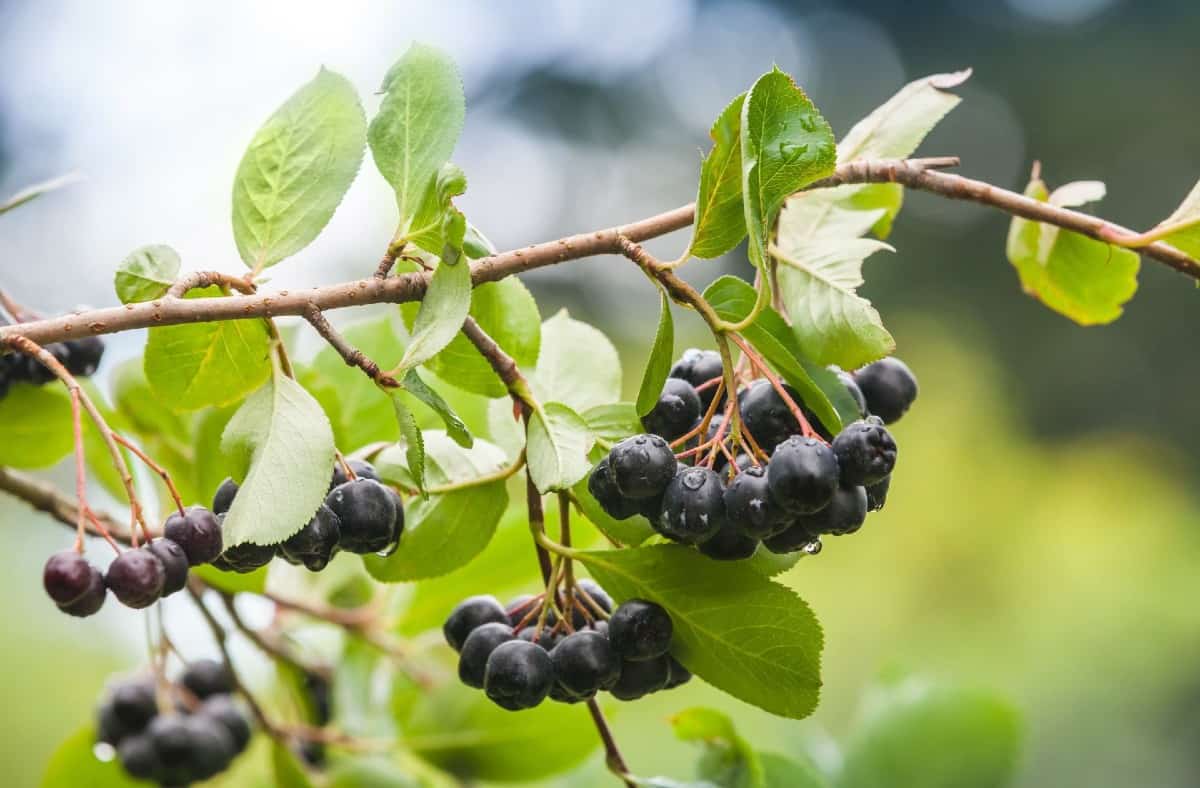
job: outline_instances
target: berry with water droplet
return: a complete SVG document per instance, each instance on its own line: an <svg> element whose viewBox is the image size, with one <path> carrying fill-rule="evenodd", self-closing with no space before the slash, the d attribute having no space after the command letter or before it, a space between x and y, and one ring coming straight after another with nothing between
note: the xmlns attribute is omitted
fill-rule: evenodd
<svg viewBox="0 0 1200 788"><path fill-rule="evenodd" d="M616 488L627 499L651 499L662 494L675 475L677 462L669 445L661 436L643 434L624 439L615 445L609 455L609 463Z"/></svg>
<svg viewBox="0 0 1200 788"><path fill-rule="evenodd" d="M609 619L609 639L613 649L622 659L634 661L650 659L663 655L669 650L673 633L673 622L668 612L658 604L643 599L631 599L619 606Z"/></svg>
<svg viewBox="0 0 1200 788"><path fill-rule="evenodd" d="M653 409L640 420L646 431L672 441L686 434L701 416L701 400L695 389L688 381L677 378L668 378L665 382L660 396Z"/></svg>
<svg viewBox="0 0 1200 788"><path fill-rule="evenodd" d="M865 420L855 421L845 427L832 443L832 449L837 458L840 471L840 479L843 485L871 485L881 481L890 474L895 465L897 457L897 446L892 436L876 417Z"/></svg>
<svg viewBox="0 0 1200 788"><path fill-rule="evenodd" d="M682 468L669 485L664 495L660 516L651 522L658 532L673 540L689 544L700 544L712 538L727 521L724 503L724 488L720 475L707 467Z"/></svg>
<svg viewBox="0 0 1200 788"><path fill-rule="evenodd" d="M917 397L919 389L917 381L909 367L900 359L893 357L887 357L861 368L854 373L854 377L865 398L869 412L881 418L885 424L890 424L900 419L911 406Z"/></svg>
<svg viewBox="0 0 1200 788"><path fill-rule="evenodd" d="M824 508L832 498L838 485L839 471L836 457L830 448L817 439L793 436L779 445L772 455L767 467L768 490L772 502L778 505L783 511L795 514L809 514Z"/></svg>

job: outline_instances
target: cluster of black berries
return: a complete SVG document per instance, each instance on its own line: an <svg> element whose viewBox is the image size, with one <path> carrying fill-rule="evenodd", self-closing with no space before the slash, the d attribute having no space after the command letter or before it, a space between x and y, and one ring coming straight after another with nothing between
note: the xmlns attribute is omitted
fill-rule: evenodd
<svg viewBox="0 0 1200 788"><path fill-rule="evenodd" d="M75 377L89 377L97 370L105 349L104 342L98 337L87 337L46 345L44 349L56 358ZM35 358L16 353L11 353L0 356L0 399L6 395L12 383L21 382L42 385L55 379L54 374Z"/></svg>
<svg viewBox="0 0 1200 788"><path fill-rule="evenodd" d="M703 452L713 460L696 463L687 447L701 445L699 432L722 373L719 354L692 349L676 363L654 410L642 420L648 433L621 440L591 472L588 489L609 515L620 520L641 513L658 532L673 541L694 545L713 559L734 560L752 557L760 543L774 553L820 550L820 536L850 534L860 529L868 513L883 507L897 455L896 443L884 425L902 417L917 396L917 383L909 368L896 358L886 358L850 374L837 370L840 378L858 404L862 418L847 425L834 437L802 404L794 389L759 378L736 394L744 430L768 459L763 462L733 447L718 414L711 417L706 439L721 444ZM800 408L816 435L804 438L800 424L780 389ZM668 442L684 440L686 462L681 462ZM725 403L716 403L713 412L719 412Z"/></svg>
<svg viewBox="0 0 1200 788"><path fill-rule="evenodd" d="M369 462L354 460L349 462L354 478L350 477L340 464L335 467L325 501L302 529L280 544L266 545L244 543L229 547L212 564L221 570L248 573L266 565L277 555L292 564L302 566L314 572L323 570L339 550L361 554L376 553L395 550L404 527L404 511L402 499L394 489L382 483L375 469ZM232 505L238 491L238 484L227 478L219 487L213 499L213 510L221 519Z"/></svg>
<svg viewBox="0 0 1200 788"><path fill-rule="evenodd" d="M612 599L594 581L580 580L576 587L576 604L567 623L550 609L539 632L537 622L541 615L544 596L523 596L503 607L494 596L474 596L463 601L451 612L442 629L446 640L459 654L458 676L465 685L484 690L490 700L505 709L514 711L535 707L547 698L564 703L582 703L604 689L620 700L634 700L656 691L680 686L691 679L691 673L669 653L674 629L670 615L659 605L643 600L629 600L613 610ZM579 599L586 594L587 604Z"/></svg>
<svg viewBox="0 0 1200 788"><path fill-rule="evenodd" d="M169 516L164 526L164 535L142 546L122 552L103 574L78 553L70 550L53 554L44 566L43 579L45 590L63 612L80 617L90 616L101 608L109 590L124 605L137 609L148 607L159 599L183 589L186 585L189 567L209 562L221 553L222 539L220 525L213 513L202 507L196 506Z"/></svg>
<svg viewBox="0 0 1200 788"><path fill-rule="evenodd" d="M223 665L212 660L199 660L188 665L180 678L179 686L166 687L170 711L160 713L158 694L153 676L138 677L113 684L99 707L97 715L97 740L116 749L118 759L125 771L134 778L156 782L161 785L180 786L209 779L226 770L237 756L245 750L252 733L250 721L233 699L233 681Z"/></svg>

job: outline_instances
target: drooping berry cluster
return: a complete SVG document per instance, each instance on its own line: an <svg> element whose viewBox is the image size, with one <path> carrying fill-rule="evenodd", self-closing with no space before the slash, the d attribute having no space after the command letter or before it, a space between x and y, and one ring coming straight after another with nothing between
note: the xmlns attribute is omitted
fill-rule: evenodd
<svg viewBox="0 0 1200 788"><path fill-rule="evenodd" d="M659 605L643 600L629 600L613 610L612 600L600 586L589 580L580 580L575 589L576 604L568 618L557 615L553 606L544 610L544 596L522 596L504 607L492 596L474 596L463 601L451 612L442 629L447 643L459 653L458 678L468 686L482 690L500 707L513 711L535 707L547 698L564 703L578 703L594 697L602 690L621 700L633 700L660 690L676 687L690 680L692 674L670 654L673 627L670 615Z"/></svg>
<svg viewBox="0 0 1200 788"><path fill-rule="evenodd" d="M229 547L212 563L221 570L248 573L266 565L276 556L314 572L323 570L339 550L362 554L395 550L404 527L403 500L394 489L382 483L376 469L369 462L353 460L348 463L353 474L352 479L340 464L335 466L326 499L306 525L282 543L271 545L260 545L247 542ZM238 491L238 484L227 478L218 488L213 498L213 510L222 520L232 505Z"/></svg>
<svg viewBox="0 0 1200 788"><path fill-rule="evenodd" d="M63 612L80 617L90 616L100 610L110 590L123 605L137 609L148 607L161 598L182 590L186 585L189 567L209 562L221 553L222 538L219 521L208 509L197 506L169 516L164 526L164 535L141 546L121 552L103 574L79 553L69 550L53 554L44 566L43 581L46 592Z"/></svg>
<svg viewBox="0 0 1200 788"><path fill-rule="evenodd" d="M237 756L245 750L252 734L251 722L233 698L233 681L223 664L209 660L200 660L187 665L177 685L164 686L163 711L153 676L141 676L112 684L97 711L97 740L116 749L118 760L130 776L164 785L185 785L209 779L226 770Z"/></svg>
<svg viewBox="0 0 1200 788"><path fill-rule="evenodd" d="M104 341L98 337L86 337L47 345L43 348L56 358L74 377L90 377L97 370L105 349ZM21 382L43 385L55 379L55 375L36 358L16 353L0 354L0 398L4 397L13 383Z"/></svg>
<svg viewBox="0 0 1200 788"><path fill-rule="evenodd" d="M642 421L648 432L622 440L591 470L588 489L609 516L622 520L637 514L647 517L657 532L671 540L692 545L715 560L749 559L761 544L774 553L818 552L822 535L842 535L858 531L868 514L883 507L897 455L897 444L884 425L900 418L917 398L917 380L900 359L886 358L850 374L837 369L838 376L858 405L861 418L847 425L834 437L804 405L796 391L779 381L762 378L746 381L732 403L725 397L720 356L716 352L691 349L674 365L657 405ZM735 408L742 423L738 433L729 428Z"/></svg>

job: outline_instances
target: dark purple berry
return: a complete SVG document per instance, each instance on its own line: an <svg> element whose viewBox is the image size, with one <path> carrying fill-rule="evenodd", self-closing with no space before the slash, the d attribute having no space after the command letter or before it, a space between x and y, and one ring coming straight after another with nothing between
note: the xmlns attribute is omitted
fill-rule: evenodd
<svg viewBox="0 0 1200 788"><path fill-rule="evenodd" d="M484 679L484 689L489 699L501 707L513 711L532 708L540 704L549 694L555 682L554 668L550 655L543 649L521 640L514 640L499 645L491 653L487 661Z"/></svg>
<svg viewBox="0 0 1200 788"><path fill-rule="evenodd" d="M811 522L814 517L806 516L797 516L793 524L781 532L763 540L764 547L771 552L777 554L785 554L795 552L804 548L809 544L819 539L820 532L811 529L820 526Z"/></svg>
<svg viewBox="0 0 1200 788"><path fill-rule="evenodd" d="M70 550L54 553L47 561L43 571L43 582L46 592L57 605L69 604L87 594L92 582L92 567L82 555Z"/></svg>
<svg viewBox="0 0 1200 788"><path fill-rule="evenodd" d="M537 609L540 605L540 599L531 594L524 594L510 601L504 608L506 615L511 626L516 627L522 623L531 612Z"/></svg>
<svg viewBox="0 0 1200 788"><path fill-rule="evenodd" d="M190 567L213 561L220 555L223 547L221 525L216 516L212 511L200 506L192 506L181 514L177 512L168 517L164 526L164 536L179 544L187 556Z"/></svg>
<svg viewBox="0 0 1200 788"><path fill-rule="evenodd" d="M852 375L839 368L834 367L833 370L856 404L858 414L860 418L865 418L869 414L865 398L860 388Z"/></svg>
<svg viewBox="0 0 1200 788"><path fill-rule="evenodd" d="M106 346L100 337L91 336L67 341L67 358L65 365L71 374L78 377L89 377L95 373L98 368Z"/></svg>
<svg viewBox="0 0 1200 788"><path fill-rule="evenodd" d="M687 683L692 679L692 673L676 659L673 655L668 655L669 667L669 678L663 689L669 690Z"/></svg>
<svg viewBox="0 0 1200 788"><path fill-rule="evenodd" d="M890 424L901 418L918 396L918 383L910 369L900 360L894 357L887 357L864 367L854 372L854 378L865 398L869 412L882 419L885 424Z"/></svg>
<svg viewBox="0 0 1200 788"><path fill-rule="evenodd" d="M572 696L590 697L599 690L611 688L620 677L621 661L611 646L608 638L596 632L584 630L569 635L556 645L550 654L558 683Z"/></svg>
<svg viewBox="0 0 1200 788"><path fill-rule="evenodd" d="M443 634L448 644L456 651L460 651L471 633L480 626L490 623L510 624L510 616L493 595L479 595L467 598L458 604L450 613L443 625ZM511 624L516 624L521 618Z"/></svg>
<svg viewBox="0 0 1200 788"><path fill-rule="evenodd" d="M576 585L577 593L577 598L581 596L578 592L583 592L606 613L611 613L613 609L613 600L603 588L593 580L585 578L577 581ZM580 598L581 603L585 605L594 619L596 614L594 608Z"/></svg>
<svg viewBox="0 0 1200 788"><path fill-rule="evenodd" d="M671 676L671 667L669 655L664 654L647 660L622 662L620 678L610 690L611 694L618 699L624 701L635 700L665 688Z"/></svg>
<svg viewBox="0 0 1200 788"><path fill-rule="evenodd" d="M159 766L156 778L166 785L187 785L194 781L192 770L192 734L184 716L175 714L157 716L149 726L145 734L151 741Z"/></svg>
<svg viewBox="0 0 1200 788"><path fill-rule="evenodd" d="M381 478L372 463L358 459L352 459L347 462L357 479L369 479L382 482ZM335 462L330 484L329 491L351 480L340 462Z"/></svg>
<svg viewBox="0 0 1200 788"><path fill-rule="evenodd" d="M234 744L235 751L239 753L245 749L252 735L252 727L249 719L229 695L215 695L205 700L196 713L207 717L216 721L223 726L229 734Z"/></svg>
<svg viewBox="0 0 1200 788"><path fill-rule="evenodd" d="M592 470L588 479L588 489L590 493L604 511L611 517L618 520L623 520L641 513L640 501L625 498L617 488L611 470L609 456L605 456Z"/></svg>
<svg viewBox="0 0 1200 788"><path fill-rule="evenodd" d="M60 611L76 617L86 617L94 614L100 610L106 598L107 590L103 576L98 569L92 566L91 570L88 591L71 603L57 605Z"/></svg>
<svg viewBox="0 0 1200 788"><path fill-rule="evenodd" d="M844 535L856 532L864 523L867 513L867 497L865 489L860 486L840 486L828 506L815 514L799 517L797 521L802 521L810 532L825 534Z"/></svg>
<svg viewBox="0 0 1200 788"><path fill-rule="evenodd" d="M147 544L145 548L152 553L162 562L165 572L162 596L166 597L181 590L185 587L188 575L188 559L182 547L172 540L160 537Z"/></svg>
<svg viewBox="0 0 1200 788"><path fill-rule="evenodd" d="M805 514L816 512L828 505L838 485L839 471L837 460L831 448L815 438L805 438L793 436L782 443L776 448L768 464L767 478L769 495L772 502L788 513Z"/></svg>
<svg viewBox="0 0 1200 788"><path fill-rule="evenodd" d="M361 554L375 553L387 549L396 539L397 510L395 500L382 484L372 479L361 478L338 486L327 496L325 503L338 516L340 527L340 547L350 552Z"/></svg>
<svg viewBox="0 0 1200 788"><path fill-rule="evenodd" d="M666 440L656 435L643 434L626 438L614 446L608 457L614 483L622 496L628 499L652 499L662 494L676 473L677 462Z"/></svg>
<svg viewBox="0 0 1200 788"><path fill-rule="evenodd" d="M191 752L190 762L191 772L195 780L202 781L213 777L227 769L238 752L232 736L221 722L204 715L195 714L186 717L184 722L190 736Z"/></svg>
<svg viewBox="0 0 1200 788"><path fill-rule="evenodd" d="M865 488L867 499L868 511L879 511L884 507L890 486L891 476L889 475L878 482Z"/></svg>
<svg viewBox="0 0 1200 788"><path fill-rule="evenodd" d="M180 678L180 683L199 699L203 700L213 696L229 694L235 690L233 679L225 665L221 662L209 659L199 659L188 664Z"/></svg>
<svg viewBox="0 0 1200 788"><path fill-rule="evenodd" d="M159 781L163 774L163 766L160 760L152 737L147 733L124 738L120 743L117 749L117 757L126 773L137 780Z"/></svg>
<svg viewBox="0 0 1200 788"><path fill-rule="evenodd" d="M147 607L155 602L162 596L166 573L163 563L151 552L144 547L126 551L117 557L109 566L104 579L105 584L121 603L129 607L138 609Z"/></svg>
<svg viewBox="0 0 1200 788"><path fill-rule="evenodd" d="M715 536L725 523L724 488L719 474L709 468L694 467L681 470L670 483L663 498L660 516L651 522L657 531L670 539L687 544L700 544Z"/></svg>
<svg viewBox="0 0 1200 788"><path fill-rule="evenodd" d="M688 348L672 367L669 373L670 377L685 380L698 390L705 384L723 375L723 366L720 354L716 351ZM716 384L698 392L701 400L701 412L705 412L709 407L716 392Z"/></svg>
<svg viewBox="0 0 1200 788"><path fill-rule="evenodd" d="M141 677L124 681L114 685L109 693L108 703L111 707L113 716L128 733L138 733L144 729L158 713L156 690L153 679L149 677Z"/></svg>
<svg viewBox="0 0 1200 788"><path fill-rule="evenodd" d="M752 466L736 475L725 489L724 502L728 521L748 537L759 539L768 537L787 527L789 518L770 500L768 492L767 468L763 466Z"/></svg>
<svg viewBox="0 0 1200 788"><path fill-rule="evenodd" d="M666 380L659 398L653 409L641 419L642 426L649 433L658 435L669 441L673 441L687 433L701 416L701 398L690 383L682 379L670 377Z"/></svg>
<svg viewBox="0 0 1200 788"><path fill-rule="evenodd" d="M739 393L739 404L744 427L767 454L790 436L800 433L800 426L790 408L771 383L763 378L755 381ZM797 394L790 386L784 385L784 389L795 403L799 404L800 400Z"/></svg>
<svg viewBox="0 0 1200 788"><path fill-rule="evenodd" d="M238 491L239 485L231 478L227 477L218 487L214 495L212 502L212 512L217 515L221 515L227 513L231 507Z"/></svg>
<svg viewBox="0 0 1200 788"><path fill-rule="evenodd" d="M841 483L845 485L871 485L881 481L890 474L895 465L897 457L897 447L894 439L885 427L873 416L870 420L852 422L833 440L832 447L838 461Z"/></svg>
<svg viewBox="0 0 1200 788"><path fill-rule="evenodd" d="M481 625L471 632L462 646L458 667L459 678L465 685L476 688L483 688L488 660L493 651L502 644L515 640L512 628L506 624L492 622Z"/></svg>
<svg viewBox="0 0 1200 788"><path fill-rule="evenodd" d="M754 555L759 545L759 539L749 536L738 526L727 519L716 535L698 546L699 551L706 556L715 560L727 561L748 559Z"/></svg>
<svg viewBox="0 0 1200 788"><path fill-rule="evenodd" d="M631 599L619 606L609 619L609 639L613 649L622 659L632 661L653 659L667 653L670 647L673 631L673 623L668 611L655 603L639 599Z"/></svg>
<svg viewBox="0 0 1200 788"><path fill-rule="evenodd" d="M278 551L283 558L291 563L305 566L308 570L316 572L324 569L337 551L340 535L340 522L336 514L323 503L313 517L300 531L290 537L279 546Z"/></svg>

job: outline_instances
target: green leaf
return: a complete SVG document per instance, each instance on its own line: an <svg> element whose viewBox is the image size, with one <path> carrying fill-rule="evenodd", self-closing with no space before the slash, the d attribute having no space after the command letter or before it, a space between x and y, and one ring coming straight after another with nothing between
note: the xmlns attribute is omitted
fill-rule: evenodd
<svg viewBox="0 0 1200 788"><path fill-rule="evenodd" d="M210 406L223 406L237 401L263 384L270 376L270 338L263 320L233 320L160 327L149 330L143 361L146 378L155 395L171 408L184 411ZM189 298L219 297L221 288L212 287L190 293Z"/></svg>
<svg viewBox="0 0 1200 788"><path fill-rule="evenodd" d="M1165 220L1147 234L1156 240L1160 240L1175 247L1194 259L1200 260L1200 182L1198 182L1176 210Z"/></svg>
<svg viewBox="0 0 1200 788"><path fill-rule="evenodd" d="M407 241L454 264L462 251L466 227L465 217L452 203L453 198L464 194L467 186L466 176L457 165L448 162L443 164L435 177L434 187L428 190L407 237Z"/></svg>
<svg viewBox="0 0 1200 788"><path fill-rule="evenodd" d="M855 732L847 744L843 770L836 784L840 788L889 788L900 785L916 788L1000 788L1009 784L1014 775L1019 748L1020 728L1018 714L1011 704L991 693L909 679L886 691L873 714Z"/></svg>
<svg viewBox="0 0 1200 788"><path fill-rule="evenodd" d="M328 788L417 788L419 784L398 764L382 756L357 755L351 759L340 761L330 770Z"/></svg>
<svg viewBox="0 0 1200 788"><path fill-rule="evenodd" d="M1082 325L1108 324L1121 316L1124 304L1136 293L1140 258L1136 252L1107 244L1070 231L1043 233L1040 223L1015 217L1010 226L1007 245L1007 256L1016 269L1024 291L1050 308ZM1094 186L1086 190L1068 184L1069 191L1049 195L1044 183L1035 177L1026 189L1025 195L1039 201L1058 200L1076 201L1096 194Z"/></svg>
<svg viewBox="0 0 1200 788"><path fill-rule="evenodd" d="M412 413L399 396L394 394L391 398L400 432L405 444L405 455L409 474L419 492L424 493L426 488L425 481L425 448L423 436Z"/></svg>
<svg viewBox="0 0 1200 788"><path fill-rule="evenodd" d="M295 754L286 746L275 740L272 744L272 762L274 770L275 784L278 788L313 788L313 783L310 779L304 766Z"/></svg>
<svg viewBox="0 0 1200 788"><path fill-rule="evenodd" d="M858 417L835 406L829 391L839 391L845 395L841 404L852 411L856 406L845 388L832 373L804 359L792 331L774 309L768 306L762 309L756 319L740 333L797 392L803 402L832 433L840 432L844 422ZM753 310L757 295L753 287L740 278L726 275L713 282L704 292L704 296L723 321L740 322ZM819 385L816 379L820 376L826 385Z"/></svg>
<svg viewBox="0 0 1200 788"><path fill-rule="evenodd" d="M451 406L438 391L425 383L415 370L409 370L401 382L404 390L431 409L441 419L449 436L462 447L471 449L473 438L467 426Z"/></svg>
<svg viewBox="0 0 1200 788"><path fill-rule="evenodd" d="M466 784L488 781L526 783L565 772L583 762L600 744L589 716L582 708L555 703L544 703L533 709L514 714L499 708L481 692L450 681L421 696L411 709L404 710L398 721L404 733L403 744L424 760L451 773Z"/></svg>
<svg viewBox="0 0 1200 788"><path fill-rule="evenodd" d="M748 230L750 261L760 268L766 264L768 240L784 200L810 183L831 174L835 168L837 155L832 130L805 94L788 75L776 68L759 78L751 89L743 105L739 132L743 181L745 223Z"/></svg>
<svg viewBox="0 0 1200 788"><path fill-rule="evenodd" d="M606 405L599 405L588 409L581 414L595 438L598 446L607 449L624 438L644 432L633 403L620 402Z"/></svg>
<svg viewBox="0 0 1200 788"><path fill-rule="evenodd" d="M400 363L400 369L407 371L429 360L449 344L459 332L469 313L472 298L471 275L470 267L465 264L453 265L443 261L435 270L415 320L410 342Z"/></svg>
<svg viewBox="0 0 1200 788"><path fill-rule="evenodd" d="M5 213L31 201L45 194L81 180L79 174L71 173L34 184L21 190L8 198L0 202L0 216Z"/></svg>
<svg viewBox="0 0 1200 788"><path fill-rule="evenodd" d="M763 788L829 788L830 784L824 775L813 765L805 761L798 761L772 752L759 752L759 758L763 768Z"/></svg>
<svg viewBox="0 0 1200 788"><path fill-rule="evenodd" d="M452 60L443 53L431 47L414 44L389 71L382 85L385 94L377 114L369 125L368 138L377 168L394 189L400 216L398 238L406 237L429 189L433 189L436 174L453 152L465 118L465 98L460 77Z"/></svg>
<svg viewBox="0 0 1200 788"><path fill-rule="evenodd" d="M334 440L331 426L319 404L299 384L277 371L272 380L250 396L229 421L222 438L221 450L231 461L241 488L223 523L223 535L226 547L248 542L263 545L279 543L295 533L308 522L324 500L334 459Z"/></svg>
<svg viewBox="0 0 1200 788"><path fill-rule="evenodd" d="M471 297L470 315L493 340L522 367L531 367L537 363L541 341L541 320L536 301L518 277L508 277L497 282L485 283L474 288ZM466 336L459 333L435 356L426 363L426 367L455 386L470 392L496 398L506 396L507 389L490 365Z"/></svg>
<svg viewBox="0 0 1200 788"><path fill-rule="evenodd" d="M780 290L792 321L792 328L806 355L818 364L835 364L846 369L854 369L891 353L896 344L870 301L858 295L856 289L863 283L862 264L866 257L880 250L893 250L881 241L859 238L798 242L786 235L781 224L778 248L772 247L773 254L780 263L777 273Z"/></svg>
<svg viewBox="0 0 1200 788"><path fill-rule="evenodd" d="M240 254L248 268L258 271L291 256L311 243L328 223L359 170L364 150L367 123L355 88L342 76L323 67L314 79L302 87L277 109L258 131L240 162L234 182L232 208L234 237Z"/></svg>
<svg viewBox="0 0 1200 788"><path fill-rule="evenodd" d="M660 604L671 614L674 624L673 654L696 675L730 695L780 716L803 719L815 709L821 684L819 664L824 635L809 606L792 591L737 563L713 562L685 545L660 545L624 550L580 553L578 557L600 584L618 599L643 598Z"/></svg>
<svg viewBox="0 0 1200 788"><path fill-rule="evenodd" d="M653 410L661 395L673 362L674 330L669 298L665 290L660 289L661 303L660 317L652 347L646 365L636 403L638 416L643 416Z"/></svg>
<svg viewBox="0 0 1200 788"><path fill-rule="evenodd" d="M528 424L526 449L529 475L541 494L568 489L585 476L591 468L587 455L595 441L584 419L566 405L551 401L532 413Z"/></svg>
<svg viewBox="0 0 1200 788"><path fill-rule="evenodd" d="M700 258L716 258L732 250L746 234L746 221L742 197L742 161L740 139L741 116L746 93L735 98L720 114L710 130L713 148L702 163L695 218L694 232L688 253Z"/></svg>
<svg viewBox="0 0 1200 788"><path fill-rule="evenodd" d="M467 221L463 244L463 252L473 259L478 259L497 254L497 250L493 243L477 228Z"/></svg>
<svg viewBox="0 0 1200 788"><path fill-rule="evenodd" d="M427 498L410 500L406 506L405 525L399 549L388 557L364 556L364 564L373 577L384 582L399 582L439 576L464 565L487 546L507 505L508 497L503 480L494 480L442 493L434 493ZM477 439L471 449L464 449L439 430L425 433L427 484L432 487L454 484L468 484L503 468L506 458L496 446ZM375 467L385 480L412 487L411 470L400 447L389 447L376 458Z"/></svg>
<svg viewBox="0 0 1200 788"><path fill-rule="evenodd" d="M178 277L181 263L178 253L168 245L147 245L134 250L120 263L115 274L114 286L119 299L125 304L150 301L164 296Z"/></svg>
<svg viewBox="0 0 1200 788"><path fill-rule="evenodd" d="M56 383L40 386L19 382L13 383L7 395L0 399L0 465L18 468L40 468L50 466L70 454L74 446L70 397L64 388Z"/></svg>
<svg viewBox="0 0 1200 788"><path fill-rule="evenodd" d="M541 332L542 340L536 368L529 376L535 394L541 402L562 402L579 413L599 405L609 404L620 400L622 371L617 351L605 335L593 326L571 318L565 308L543 323Z"/></svg>
<svg viewBox="0 0 1200 788"><path fill-rule="evenodd" d="M964 83L971 75L971 68L956 72L930 75L907 84L887 101L861 120L849 131L838 145L838 162L843 163L860 159L906 158L914 152L926 136L960 101L960 97L947 91Z"/></svg>
<svg viewBox="0 0 1200 788"><path fill-rule="evenodd" d="M248 573L243 573L223 571L209 564L189 568L189 572L194 573L206 584L225 592L234 593L253 593L260 594L265 591L269 566L265 566Z"/></svg>
<svg viewBox="0 0 1200 788"><path fill-rule="evenodd" d="M703 744L706 751L698 766L697 777L727 788L762 788L765 782L763 768L757 753L737 732L731 719L723 713L713 709L698 707L681 711L670 719L676 737L683 741Z"/></svg>
<svg viewBox="0 0 1200 788"><path fill-rule="evenodd" d="M41 783L41 788L78 788L83 785L89 788L138 788L147 784L128 777L115 757L110 761L102 762L94 755L95 733L90 725L75 732L60 745L51 756Z"/></svg>
<svg viewBox="0 0 1200 788"><path fill-rule="evenodd" d="M573 487L573 493L586 518L608 537L625 546L638 546L657 533L647 519L639 514L623 520L616 520L607 514L591 494L587 486L586 476Z"/></svg>

